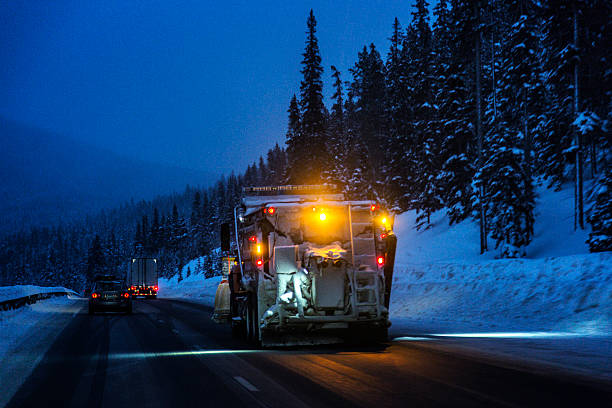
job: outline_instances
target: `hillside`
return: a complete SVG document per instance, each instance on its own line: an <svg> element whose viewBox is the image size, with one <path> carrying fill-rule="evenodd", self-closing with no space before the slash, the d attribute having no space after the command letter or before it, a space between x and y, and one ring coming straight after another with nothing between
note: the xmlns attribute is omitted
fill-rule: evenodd
<svg viewBox="0 0 612 408"><path fill-rule="evenodd" d="M82 144L63 136L32 128L0 117L0 149L3 153L0 163L0 174L3 181L0 187L0 212L2 219L0 226L0 234L37 225L47 225L83 217L105 208L115 207L132 199L136 200L149 199L159 194L183 190L186 185L207 185L213 180L202 172L141 161L119 155L106 150Z"/></svg>

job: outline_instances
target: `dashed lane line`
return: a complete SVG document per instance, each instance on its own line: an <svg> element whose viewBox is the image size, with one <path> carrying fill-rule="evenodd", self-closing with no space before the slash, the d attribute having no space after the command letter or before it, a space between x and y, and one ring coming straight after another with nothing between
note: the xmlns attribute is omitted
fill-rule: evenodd
<svg viewBox="0 0 612 408"><path fill-rule="evenodd" d="M252 392L256 392L259 391L258 388L253 385L241 376L235 376L234 379L245 388L250 391Z"/></svg>

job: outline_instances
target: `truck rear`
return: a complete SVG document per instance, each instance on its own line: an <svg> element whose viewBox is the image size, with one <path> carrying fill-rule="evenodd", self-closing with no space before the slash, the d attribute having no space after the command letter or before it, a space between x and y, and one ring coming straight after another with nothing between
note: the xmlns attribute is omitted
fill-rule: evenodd
<svg viewBox="0 0 612 408"><path fill-rule="evenodd" d="M149 298L156 298L158 291L157 259L153 258L144 258L132 258L128 270L127 283L131 296L143 296Z"/></svg>
<svg viewBox="0 0 612 408"><path fill-rule="evenodd" d="M236 207L234 231L238 262L228 279L229 287L230 322L235 332L244 334L248 340L267 346L332 343L347 341L385 341L389 324L388 309L396 240L392 230L393 216L371 201L349 201L339 194L306 193L298 186L267 187L262 196L259 188L248 189L240 207ZM292 193L288 195L270 195L269 191Z"/></svg>

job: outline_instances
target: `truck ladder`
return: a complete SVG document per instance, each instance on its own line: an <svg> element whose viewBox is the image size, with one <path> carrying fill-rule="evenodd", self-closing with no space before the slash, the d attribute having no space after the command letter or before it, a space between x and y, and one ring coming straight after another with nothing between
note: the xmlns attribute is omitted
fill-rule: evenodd
<svg viewBox="0 0 612 408"><path fill-rule="evenodd" d="M352 303L355 314L358 317L361 311L368 311L375 306L377 318L381 316L379 295L380 283L377 271L376 257L377 257L373 234L364 234L363 231L368 227L372 227L372 220L370 214L367 219L356 219L353 213L352 207L349 203L348 209L351 244L351 253L353 268L354 268L350 282L353 290ZM364 264L367 270L359 270Z"/></svg>

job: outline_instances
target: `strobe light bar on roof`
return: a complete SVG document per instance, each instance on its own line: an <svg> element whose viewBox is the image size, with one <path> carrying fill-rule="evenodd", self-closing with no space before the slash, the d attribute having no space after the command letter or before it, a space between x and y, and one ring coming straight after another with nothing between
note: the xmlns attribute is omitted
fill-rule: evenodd
<svg viewBox="0 0 612 408"><path fill-rule="evenodd" d="M265 195L270 193L279 194L316 194L326 192L331 192L336 189L336 185L281 185L279 186L261 186L243 187L242 192L246 195Z"/></svg>

